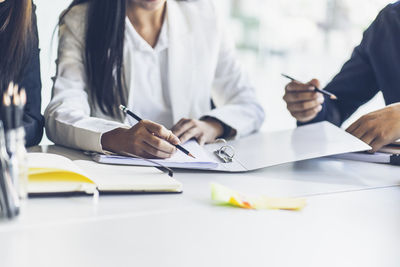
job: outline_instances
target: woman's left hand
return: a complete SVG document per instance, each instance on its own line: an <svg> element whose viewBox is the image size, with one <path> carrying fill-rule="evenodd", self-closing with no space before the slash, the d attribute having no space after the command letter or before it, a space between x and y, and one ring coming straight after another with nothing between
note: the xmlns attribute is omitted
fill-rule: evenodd
<svg viewBox="0 0 400 267"><path fill-rule="evenodd" d="M180 140L182 144L191 139L195 138L200 145L204 145L204 144L212 142L223 134L224 129L221 123L211 118L209 118L202 120L186 119L182 119L171 129L174 135L176 135Z"/></svg>
<svg viewBox="0 0 400 267"><path fill-rule="evenodd" d="M369 152L375 152L384 146L389 144L399 139L400 137L400 103L394 104L382 109L368 114L362 117L350 126L346 131L370 145L373 149Z"/></svg>

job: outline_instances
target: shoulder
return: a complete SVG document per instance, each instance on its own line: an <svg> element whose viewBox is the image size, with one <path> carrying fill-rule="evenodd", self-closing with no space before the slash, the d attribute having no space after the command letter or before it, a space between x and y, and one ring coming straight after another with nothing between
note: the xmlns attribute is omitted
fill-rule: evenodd
<svg viewBox="0 0 400 267"><path fill-rule="evenodd" d="M60 35L61 36L67 32L67 31L72 34L76 37L80 39L85 35L87 20L88 3L84 3L75 6L68 10L66 10L61 14L59 27Z"/></svg>
<svg viewBox="0 0 400 267"><path fill-rule="evenodd" d="M381 25L383 25L391 27L393 26L398 27L400 26L400 1L395 2L395 3L387 5L379 14L376 19L375 23Z"/></svg>
<svg viewBox="0 0 400 267"><path fill-rule="evenodd" d="M65 10L61 15L60 20L60 27L64 25L65 25L73 29L73 30L77 30L85 27L87 19L88 4L87 3L83 3L75 6L70 9Z"/></svg>
<svg viewBox="0 0 400 267"><path fill-rule="evenodd" d="M62 13L61 17L63 18L62 21L62 22L77 21L82 21L86 16L88 8L88 3L83 3L75 6L70 9L64 10Z"/></svg>

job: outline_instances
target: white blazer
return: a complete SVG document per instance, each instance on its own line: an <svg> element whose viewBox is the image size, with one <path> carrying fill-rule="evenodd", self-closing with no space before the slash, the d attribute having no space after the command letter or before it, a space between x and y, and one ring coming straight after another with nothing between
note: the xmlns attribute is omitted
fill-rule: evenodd
<svg viewBox="0 0 400 267"><path fill-rule="evenodd" d="M264 111L257 101L255 95L255 91L242 71L235 57L233 44L227 41L223 32L223 27L218 19L212 0L184 1L180 2L168 0L167 4L168 20L168 73L173 122L175 123L184 118L198 119L204 116L211 116L223 122L237 131L237 136L247 135L259 129L264 119ZM59 28L59 43L57 65L57 72L54 82L52 99L45 112L47 136L57 144L84 150L102 152L101 139L102 134L119 127L131 127L126 118L122 121L107 116L100 111L88 96L84 63L85 29L87 4L75 6L68 14ZM134 51L125 37L124 62L124 72L127 90L131 91L132 79L135 68L129 60ZM217 108L211 111L210 102L211 97L216 102Z"/></svg>

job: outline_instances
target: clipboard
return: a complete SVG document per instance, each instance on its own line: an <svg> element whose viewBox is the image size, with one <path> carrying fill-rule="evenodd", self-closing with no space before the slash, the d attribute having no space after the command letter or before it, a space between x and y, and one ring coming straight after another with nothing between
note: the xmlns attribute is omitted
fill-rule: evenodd
<svg viewBox="0 0 400 267"><path fill-rule="evenodd" d="M167 160L159 160L156 164L177 169L191 169L201 171L231 172L236 173L252 171L277 165L293 162L329 156L353 152L357 152L370 150L372 148L360 140L341 129L328 122L321 122L292 129L273 132L257 133L246 137L228 141L220 139L216 142L200 148L194 140L191 144L196 143L197 148L195 147L202 156L200 161L189 159L184 162L175 162ZM91 158L98 163L122 165L147 166L159 167L148 160L142 160L137 158L114 155L102 155L96 154ZM186 148L193 153L192 148Z"/></svg>
<svg viewBox="0 0 400 267"><path fill-rule="evenodd" d="M239 139L223 142L220 141L213 144L206 145L205 148L211 157L220 162L217 167L212 171L231 172L247 172L287 163L341 154L353 152L369 151L371 147L355 137L334 125L328 122L321 122L286 130L271 132L259 133ZM229 154L232 149L233 153Z"/></svg>

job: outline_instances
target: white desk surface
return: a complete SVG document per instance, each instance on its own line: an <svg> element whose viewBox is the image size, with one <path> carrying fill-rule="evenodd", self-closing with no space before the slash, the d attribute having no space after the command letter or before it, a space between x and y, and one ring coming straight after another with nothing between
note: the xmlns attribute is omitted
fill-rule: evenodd
<svg viewBox="0 0 400 267"><path fill-rule="evenodd" d="M204 173L180 171L174 176L184 184L184 193L179 195L145 195L101 196L98 203L94 204L91 197L50 198L31 199L24 203L21 216L13 222L0 222L0 267L29 266L249 266L375 266L400 267L400 185L400 167L327 159L318 159L274 167L246 174ZM211 203L209 185L213 181L248 193L275 196L299 196L308 195L308 206L301 212L275 211L252 211L216 206ZM49 151L66 155L73 159L83 159L80 153L57 147L50 147Z"/></svg>

